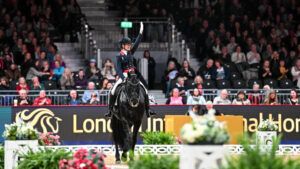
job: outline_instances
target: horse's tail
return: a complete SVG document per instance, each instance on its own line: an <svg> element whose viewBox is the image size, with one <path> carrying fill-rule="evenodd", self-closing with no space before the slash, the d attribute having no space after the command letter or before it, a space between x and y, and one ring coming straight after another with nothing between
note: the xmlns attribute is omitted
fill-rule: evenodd
<svg viewBox="0 0 300 169"><path fill-rule="evenodd" d="M128 124L125 122L120 120L114 116L113 115L111 122L111 126L112 130L113 140L115 143L116 144L120 146L122 150L126 151L130 149L131 142L129 128Z"/></svg>

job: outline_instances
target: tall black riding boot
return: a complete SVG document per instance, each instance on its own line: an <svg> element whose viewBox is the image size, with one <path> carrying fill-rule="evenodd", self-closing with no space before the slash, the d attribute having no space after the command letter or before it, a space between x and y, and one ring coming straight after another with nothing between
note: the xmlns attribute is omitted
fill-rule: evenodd
<svg viewBox="0 0 300 169"><path fill-rule="evenodd" d="M107 117L111 118L114 110L114 105L115 107L114 103L115 105L115 96L111 94L110 93L109 100L109 107L108 112L104 115Z"/></svg>
<svg viewBox="0 0 300 169"><path fill-rule="evenodd" d="M147 95L146 93L145 102L146 116L149 117L154 116L152 115L156 115L156 113L150 110L149 99L148 93Z"/></svg>

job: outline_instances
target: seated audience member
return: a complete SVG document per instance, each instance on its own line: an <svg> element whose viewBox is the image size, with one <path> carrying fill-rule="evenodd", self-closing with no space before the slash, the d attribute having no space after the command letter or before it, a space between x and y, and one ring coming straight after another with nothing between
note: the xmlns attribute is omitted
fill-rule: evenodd
<svg viewBox="0 0 300 169"><path fill-rule="evenodd" d="M271 87L269 85L265 85L263 86L264 94L264 100L266 100L269 96L270 90L271 92Z"/></svg>
<svg viewBox="0 0 300 169"><path fill-rule="evenodd" d="M24 89L28 91L30 88L27 84L25 78L24 77L20 77L18 83L17 87L16 85L16 90L18 91L22 89Z"/></svg>
<svg viewBox="0 0 300 169"><path fill-rule="evenodd" d="M28 98L27 94L27 90L22 89L20 90L19 91L19 96L17 98L17 105L22 105L20 106L25 105L32 105L32 101Z"/></svg>
<svg viewBox="0 0 300 169"><path fill-rule="evenodd" d="M85 89L87 86L87 82L88 84L87 78L85 76L84 70L82 69L80 69L78 73L78 76L75 77L75 85L77 89Z"/></svg>
<svg viewBox="0 0 300 169"><path fill-rule="evenodd" d="M50 68L49 62L48 61L44 61L43 64L42 68L40 72L44 73L43 74L40 78L41 81L43 82L49 80L51 80L53 76L52 72Z"/></svg>
<svg viewBox="0 0 300 169"><path fill-rule="evenodd" d="M106 86L107 90L111 90L113 86L114 85L110 82L108 83L107 84L107 88Z"/></svg>
<svg viewBox="0 0 300 169"><path fill-rule="evenodd" d="M41 82L40 84L39 78L35 76L35 77L32 78L32 82L30 88L32 90L44 90L44 86Z"/></svg>
<svg viewBox="0 0 300 169"><path fill-rule="evenodd" d="M213 108L213 104L214 105L211 101L207 101L207 102L204 109L200 110L200 115L206 115L204 114L213 115L219 116L224 114L221 113L217 110Z"/></svg>
<svg viewBox="0 0 300 169"><path fill-rule="evenodd" d="M71 90L69 94L69 96L67 102L68 105L78 105L82 103L81 99L79 99L78 95L76 90Z"/></svg>
<svg viewBox="0 0 300 169"><path fill-rule="evenodd" d="M111 60L110 59L106 59L104 63L104 65L102 69L101 73L103 77L109 79L107 80L115 81L116 72L115 67Z"/></svg>
<svg viewBox="0 0 300 169"><path fill-rule="evenodd" d="M166 94L167 95L168 95L171 89L171 83L173 79L175 79L178 73L178 71L176 67L176 65L174 61L169 61L167 69L166 69L162 78L162 82L164 85L164 89L163 89Z"/></svg>
<svg viewBox="0 0 300 169"><path fill-rule="evenodd" d="M21 75L24 77L26 77L27 74L31 66L32 67L34 64L34 58L33 60L30 52L26 52L28 53L25 53L25 59L23 63L21 65Z"/></svg>
<svg viewBox="0 0 300 169"><path fill-rule="evenodd" d="M182 64L182 68L179 70L178 75L179 76L185 77L184 78L185 80L192 79L194 79L195 75L195 71L190 67L190 63L185 59Z"/></svg>
<svg viewBox="0 0 300 169"><path fill-rule="evenodd" d="M269 79L273 77L273 74L270 66L270 62L269 60L265 60L263 63L263 66L260 68L259 75L261 79Z"/></svg>
<svg viewBox="0 0 300 169"><path fill-rule="evenodd" d="M279 104L276 92L274 91L276 90L270 90L268 97L265 99L264 103L267 105L275 105Z"/></svg>
<svg viewBox="0 0 300 169"><path fill-rule="evenodd" d="M261 104L263 101L263 97L260 92L259 88L260 88L259 84L253 84L253 87L251 92L248 96L248 98L251 104L256 105Z"/></svg>
<svg viewBox="0 0 300 169"><path fill-rule="evenodd" d="M299 88L300 88L300 58L297 58L297 59L294 66L291 68L291 72L293 79L294 84Z"/></svg>
<svg viewBox="0 0 300 169"><path fill-rule="evenodd" d="M56 63L54 62L59 62L59 63L62 67L66 67L66 65L62 58L63 57L59 54L56 54L54 59L55 60L51 62L51 67L49 68L53 69L57 66L55 66Z"/></svg>
<svg viewBox="0 0 300 169"><path fill-rule="evenodd" d="M278 69L279 75L278 80L285 79L289 78L288 77L287 75L288 75L289 70L286 65L285 60L280 60L279 65L279 71Z"/></svg>
<svg viewBox="0 0 300 169"><path fill-rule="evenodd" d="M88 80L98 80L102 79L101 71L100 70L97 66L96 61L95 59L91 59L89 65L86 69L85 74Z"/></svg>
<svg viewBox="0 0 300 169"><path fill-rule="evenodd" d="M228 80L230 77L230 73L229 69L228 69L222 65L222 64L220 60L216 60L215 62L215 66L212 70L212 79L215 80Z"/></svg>
<svg viewBox="0 0 300 169"><path fill-rule="evenodd" d="M100 101L98 96L96 92L92 92L94 93L91 93L91 97L90 98L87 102L87 104L92 105L100 104Z"/></svg>
<svg viewBox="0 0 300 169"><path fill-rule="evenodd" d="M35 98L34 101L33 105L36 106L49 105L53 104L52 103L51 99L46 96L46 92L45 90L41 90L39 93L39 97Z"/></svg>
<svg viewBox="0 0 300 169"><path fill-rule="evenodd" d="M198 88L198 90L200 85L202 90L202 88L203 80L201 76L200 75L196 75L198 76L195 76L194 81L194 83L193 81L191 88L192 86L192 90L194 88Z"/></svg>
<svg viewBox="0 0 300 169"><path fill-rule="evenodd" d="M52 80L57 81L59 80L64 72L64 68L65 69L62 65L61 66L59 61L55 61L55 68L53 70L53 76Z"/></svg>
<svg viewBox="0 0 300 169"><path fill-rule="evenodd" d="M44 72L39 70L37 66L37 64L39 63L35 62L35 66L34 64L29 70L26 76L27 81L28 80L30 80L34 77L37 76L43 79L41 80L45 79L42 77L46 76L50 76L50 72Z"/></svg>
<svg viewBox="0 0 300 169"><path fill-rule="evenodd" d="M0 80L0 90L9 90L10 88L8 80L6 77L1 77Z"/></svg>
<svg viewBox="0 0 300 169"><path fill-rule="evenodd" d="M206 104L206 100L205 99L201 94L199 90L199 89L196 88L194 89L192 94L188 96L187 100L187 104L190 105L202 105Z"/></svg>
<svg viewBox="0 0 300 169"><path fill-rule="evenodd" d="M83 95L82 98L82 102L84 103L88 103L88 102L91 98L92 93L94 93L98 96L96 97L99 98L99 94L95 89L95 83L93 82L89 82L88 85L87 90L85 90Z"/></svg>
<svg viewBox="0 0 300 169"><path fill-rule="evenodd" d="M241 91L240 90L237 94L237 97L233 100L232 104L237 105L248 105L252 104L250 102L246 97L246 96L245 92Z"/></svg>
<svg viewBox="0 0 300 169"><path fill-rule="evenodd" d="M186 89L187 89L184 83L185 83L184 78L182 77L178 77L177 80L177 84L176 82L175 88L179 89L179 92L180 96L185 96L186 94Z"/></svg>
<svg viewBox="0 0 300 169"><path fill-rule="evenodd" d="M174 88L172 91L171 95L166 102L166 104L173 105L181 105L185 104L185 102L184 98L179 95L179 90L178 88Z"/></svg>
<svg viewBox="0 0 300 169"><path fill-rule="evenodd" d="M251 46L251 50L248 52L246 58L247 56L247 61L250 67L251 68L255 68L256 70L259 66L261 60L261 56L260 55L257 51L257 48L255 44L252 44Z"/></svg>
<svg viewBox="0 0 300 169"><path fill-rule="evenodd" d="M64 71L63 75L61 77L59 83L60 81L60 85L62 90L71 89L73 88L75 84L72 72L71 71L69 68L65 68Z"/></svg>
<svg viewBox="0 0 300 169"><path fill-rule="evenodd" d="M5 72L5 75L9 81L17 80L21 77L21 73L18 68L16 64L14 64L14 63L10 65L9 70L8 68Z"/></svg>
<svg viewBox="0 0 300 169"><path fill-rule="evenodd" d="M245 54L241 51L241 47L239 46L237 46L234 53L232 53L231 58L232 62L235 64L239 72L242 73L246 68L247 63L246 62L246 58Z"/></svg>
<svg viewBox="0 0 300 169"><path fill-rule="evenodd" d="M213 67L214 63L213 59L209 59L206 61L206 65L201 66L197 72L197 75L200 75L204 80L208 80L212 79Z"/></svg>
<svg viewBox="0 0 300 169"><path fill-rule="evenodd" d="M231 104L231 102L228 98L228 91L225 89L224 89L220 91L220 95L214 98L213 103L214 104L226 105Z"/></svg>
<svg viewBox="0 0 300 169"><path fill-rule="evenodd" d="M201 114L200 112L201 108L201 106L199 105L193 105L189 111L188 111L187 115L192 116L190 117L195 118Z"/></svg>
<svg viewBox="0 0 300 169"><path fill-rule="evenodd" d="M299 97L298 96L297 90L296 89L292 89L290 92L290 97L286 99L285 104L295 105L299 105L300 101Z"/></svg>

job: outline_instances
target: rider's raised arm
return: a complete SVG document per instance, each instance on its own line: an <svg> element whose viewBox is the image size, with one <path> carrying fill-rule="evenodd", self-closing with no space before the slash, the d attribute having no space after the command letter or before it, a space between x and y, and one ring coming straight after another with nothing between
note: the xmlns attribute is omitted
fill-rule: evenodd
<svg viewBox="0 0 300 169"><path fill-rule="evenodd" d="M116 65L116 71L118 76L124 80L125 78L125 76L123 74L121 62L121 58L123 58L119 55L117 56L116 57L117 62Z"/></svg>
<svg viewBox="0 0 300 169"><path fill-rule="evenodd" d="M141 21L140 26L140 30L138 35L135 41L131 50L131 54L134 54L138 47L140 42L141 42L141 40L143 32L143 24Z"/></svg>

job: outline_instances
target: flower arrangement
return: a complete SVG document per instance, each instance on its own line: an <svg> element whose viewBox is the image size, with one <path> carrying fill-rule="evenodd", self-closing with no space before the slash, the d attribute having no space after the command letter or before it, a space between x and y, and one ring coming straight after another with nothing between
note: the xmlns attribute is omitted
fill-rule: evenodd
<svg viewBox="0 0 300 169"><path fill-rule="evenodd" d="M162 132L145 132L141 134L141 135L143 139L143 143L147 145L171 145L176 143L176 138L172 135L174 134Z"/></svg>
<svg viewBox="0 0 300 169"><path fill-rule="evenodd" d="M184 125L181 130L181 138L183 143L188 144L223 144L229 141L229 135L225 123L223 122L216 121L215 116L207 115L206 115L199 118L193 120L193 122Z"/></svg>
<svg viewBox="0 0 300 169"><path fill-rule="evenodd" d="M40 133L39 136L39 144L45 146L50 146L59 145L61 144L60 140L60 136L59 135L55 135L55 134L51 132L46 132L48 133Z"/></svg>
<svg viewBox="0 0 300 169"><path fill-rule="evenodd" d="M73 156L73 159L69 160L64 159L59 161L59 169L101 169L107 169L104 163L104 161L105 155L98 151L93 149L89 150L89 151L85 149L80 149L76 151Z"/></svg>
<svg viewBox="0 0 300 169"><path fill-rule="evenodd" d="M257 130L260 131L275 131L279 128L278 127L273 121L274 120L270 120L269 119L261 121L259 125Z"/></svg>
<svg viewBox="0 0 300 169"><path fill-rule="evenodd" d="M3 137L7 140L34 140L38 139L38 131L34 128L28 123L26 123L22 121L18 121L9 125L5 124L5 130L3 134Z"/></svg>

